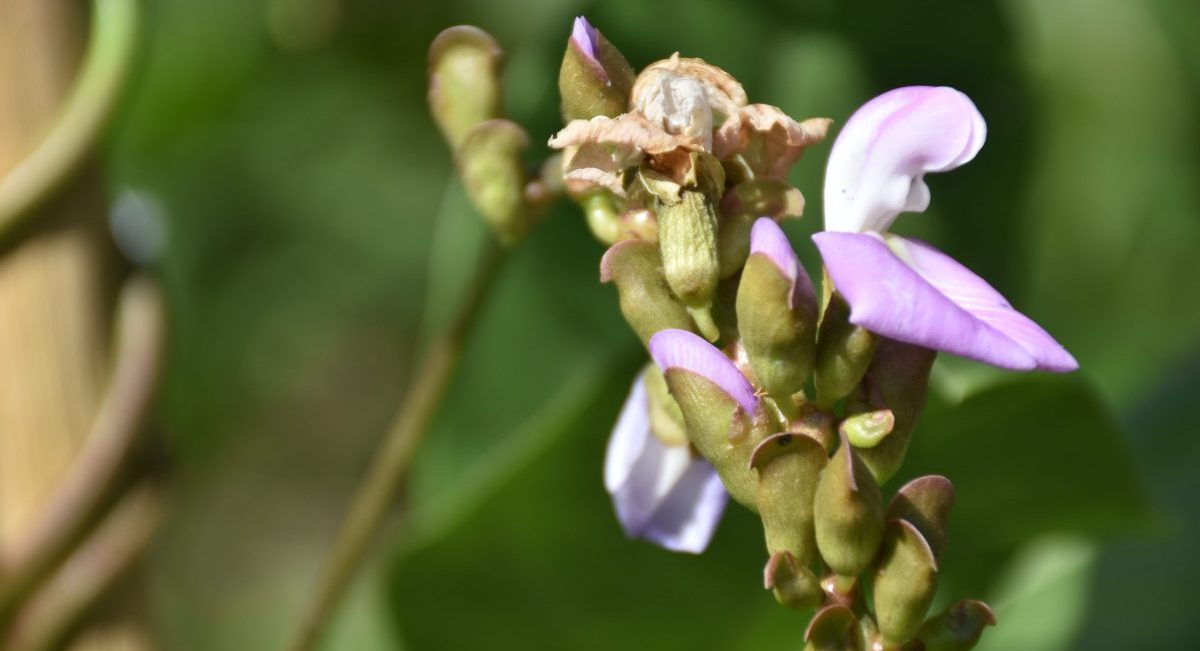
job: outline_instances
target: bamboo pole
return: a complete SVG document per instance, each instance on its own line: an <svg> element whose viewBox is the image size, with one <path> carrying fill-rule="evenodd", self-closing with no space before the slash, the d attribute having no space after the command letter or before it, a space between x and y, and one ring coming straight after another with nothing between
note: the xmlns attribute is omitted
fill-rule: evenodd
<svg viewBox="0 0 1200 651"><path fill-rule="evenodd" d="M104 204L92 174L84 173L38 216L38 228L11 249L0 252L0 545L12 546L32 522L69 467L95 415L102 392L108 345L112 293L107 271L111 268L103 218ZM0 0L0 178L39 145L50 129L75 78L84 41L83 3L72 0ZM69 647L76 651L133 651L147 648L145 632L137 622L114 621L92 628Z"/></svg>

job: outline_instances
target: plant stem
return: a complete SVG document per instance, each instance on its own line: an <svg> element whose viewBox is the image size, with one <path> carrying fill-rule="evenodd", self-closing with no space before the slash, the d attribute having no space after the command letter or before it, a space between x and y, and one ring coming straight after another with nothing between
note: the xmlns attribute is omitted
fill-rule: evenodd
<svg viewBox="0 0 1200 651"><path fill-rule="evenodd" d="M385 521L390 507L405 482L415 450L424 436L453 376L466 341L505 257L493 240L489 239L477 268L455 315L447 327L432 340L419 365L398 411L366 476L361 483L327 558L314 594L290 648L294 651L312 651L317 648L338 605L342 601Z"/></svg>

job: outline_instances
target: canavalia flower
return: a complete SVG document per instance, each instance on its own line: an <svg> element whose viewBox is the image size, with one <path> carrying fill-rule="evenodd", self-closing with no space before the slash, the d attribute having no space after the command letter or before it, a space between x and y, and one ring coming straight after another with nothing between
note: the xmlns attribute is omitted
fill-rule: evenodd
<svg viewBox="0 0 1200 651"><path fill-rule="evenodd" d="M607 449L604 473L605 486L612 498L618 519L629 537L646 539L672 551L699 553L706 548L724 511L728 496L717 474L709 463L692 452L686 441L666 442L652 431L651 407L646 382L646 375L642 374L635 381L612 433Z"/></svg>
<svg viewBox="0 0 1200 651"><path fill-rule="evenodd" d="M885 337L982 361L1007 369L1069 371L1078 368L1075 359L1036 323L1014 309L994 288L964 266L925 243L886 233L900 212L922 212L929 206L930 192L924 180L925 173L949 171L972 160L984 143L987 125L969 97L952 88L917 86L894 89L869 101L849 119L833 145L825 175L825 232L813 235L835 287L851 305L851 322Z"/></svg>

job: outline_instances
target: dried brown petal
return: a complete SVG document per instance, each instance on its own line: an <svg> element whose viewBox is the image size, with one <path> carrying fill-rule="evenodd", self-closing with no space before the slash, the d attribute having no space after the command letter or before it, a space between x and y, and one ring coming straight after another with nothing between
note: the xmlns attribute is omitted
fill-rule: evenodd
<svg viewBox="0 0 1200 651"><path fill-rule="evenodd" d="M606 144L618 147L626 147L650 154L665 153L681 147L698 148L702 145L697 139L669 134L639 115L628 113L614 118L598 116L589 120L573 120L548 141L549 146L555 150L586 143Z"/></svg>
<svg viewBox="0 0 1200 651"><path fill-rule="evenodd" d="M832 122L826 118L812 118L799 123L776 107L764 104L754 104L740 108L735 114L729 116L715 134L713 147L715 155L723 160L741 153L755 173L763 177L784 180L790 168L800 156L805 148L824 139Z"/></svg>

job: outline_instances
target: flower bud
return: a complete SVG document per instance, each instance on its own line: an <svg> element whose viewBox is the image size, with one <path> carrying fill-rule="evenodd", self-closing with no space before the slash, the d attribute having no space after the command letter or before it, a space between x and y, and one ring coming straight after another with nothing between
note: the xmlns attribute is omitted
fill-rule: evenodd
<svg viewBox="0 0 1200 651"><path fill-rule="evenodd" d="M716 249L717 219L715 204L723 188L724 171L711 155L689 151L686 164L676 168L675 179L644 164L639 174L644 187L654 196L659 227L659 242L666 279L672 291L688 308L701 331L710 341L718 337L719 333L711 315L711 304L718 280L719 263Z"/></svg>
<svg viewBox="0 0 1200 651"><path fill-rule="evenodd" d="M882 494L852 446L844 439L821 475L814 500L816 541L822 557L827 565L840 576L857 576L870 565L879 549L884 527Z"/></svg>
<svg viewBox="0 0 1200 651"><path fill-rule="evenodd" d="M874 582L874 606L880 632L886 642L897 645L905 644L921 629L924 617L936 592L937 564L930 546L915 526L904 520L892 520L888 526Z"/></svg>
<svg viewBox="0 0 1200 651"><path fill-rule="evenodd" d="M472 26L461 25L444 29L432 42L429 52L429 84L428 99L431 111L444 136L455 151L471 129L480 123L500 116L502 111L502 93L500 75L503 52L491 36L482 30Z"/></svg>
<svg viewBox="0 0 1200 651"><path fill-rule="evenodd" d="M954 501L954 487L947 478L937 475L930 475L914 479L901 487L888 505L885 516L887 520L902 519L915 526L929 544L935 558L940 558L945 550L947 542L947 524L949 513Z"/></svg>
<svg viewBox="0 0 1200 651"><path fill-rule="evenodd" d="M833 293L830 297L819 325L814 380L818 403L828 406L851 393L866 372L874 352L876 338L868 331L849 322L849 306L839 294Z"/></svg>
<svg viewBox="0 0 1200 651"><path fill-rule="evenodd" d="M724 194L720 204L720 224L718 236L718 252L721 278L728 278L741 271L750 252L751 231L754 223L761 217L769 217L777 221L790 217L799 217L803 214L804 196L796 189L782 182L769 179L759 179L740 183Z"/></svg>
<svg viewBox="0 0 1200 651"><path fill-rule="evenodd" d="M686 309L672 294L663 275L658 247L653 243L635 240L625 240L611 247L601 260L601 282L614 282L617 286L621 313L644 344L657 332L669 329L691 330L695 327Z"/></svg>
<svg viewBox="0 0 1200 651"><path fill-rule="evenodd" d="M526 193L526 179L520 153L528 146L528 136L520 126L508 120L495 119L479 123L466 134L456 153L456 163L471 202L491 226L499 239L506 244L512 244L522 238L532 224L533 214Z"/></svg>
<svg viewBox="0 0 1200 651"><path fill-rule="evenodd" d="M817 577L810 569L795 559L789 552L783 551L772 554L764 569L764 588L772 591L779 603L799 611L805 611L815 607L820 603L822 594Z"/></svg>
<svg viewBox="0 0 1200 651"><path fill-rule="evenodd" d="M936 352L921 347L878 337L879 342L871 364L857 389L848 401L847 410L853 414L889 408L894 416L894 425L890 434L874 447L861 449L859 454L879 484L883 484L895 474L901 466L927 397L928 378Z"/></svg>
<svg viewBox="0 0 1200 651"><path fill-rule="evenodd" d="M727 356L699 336L683 330L665 330L654 335L648 345L652 358L664 372L670 392L683 413L689 439L698 452L716 469L730 495L756 512L757 473L749 465L750 456L757 444L767 436L776 424L770 422L752 386Z"/></svg>
<svg viewBox="0 0 1200 651"><path fill-rule="evenodd" d="M755 224L752 239L752 251L741 277L736 304L739 332L750 363L758 382L775 400L786 415L794 416L797 404L795 397L802 392L812 367L815 350L817 310L812 284L779 226L769 218L760 218Z"/></svg>
<svg viewBox="0 0 1200 651"><path fill-rule="evenodd" d="M611 193L604 190L592 190L579 200L580 206L584 212L587 224L592 233L600 242L611 246L621 240L621 221L617 209L615 197Z"/></svg>
<svg viewBox="0 0 1200 651"><path fill-rule="evenodd" d="M884 409L876 411L860 413L849 416L840 424L839 431L852 445L861 450L876 447L894 428L894 416L890 410Z"/></svg>
<svg viewBox="0 0 1200 651"><path fill-rule="evenodd" d="M789 553L802 565L807 567L816 560L816 547L813 519L813 501L819 477L828 460L822 444L808 437L782 433L767 438L752 453L750 464L758 473L757 504L763 524L768 552L773 555L781 551Z"/></svg>
<svg viewBox="0 0 1200 651"><path fill-rule="evenodd" d="M562 101L561 109L564 120L587 119L600 115L614 117L626 111L635 77L634 71L624 57L600 32L582 16L576 18L559 73L559 88Z"/></svg>
<svg viewBox="0 0 1200 651"><path fill-rule="evenodd" d="M805 651L842 651L853 648L852 643L856 620L853 612L847 605L828 605L816 613L810 622L805 632Z"/></svg>
<svg viewBox="0 0 1200 651"><path fill-rule="evenodd" d="M930 619L921 629L918 635L925 651L968 651L976 646L986 626L994 626L996 622L995 615L989 606L981 601L971 600L962 600L951 606L945 611Z"/></svg>

